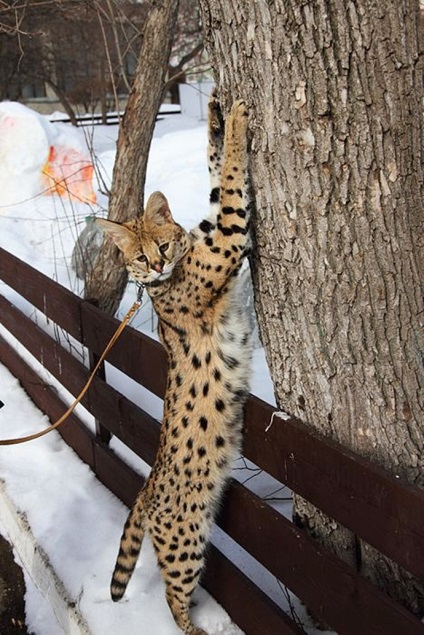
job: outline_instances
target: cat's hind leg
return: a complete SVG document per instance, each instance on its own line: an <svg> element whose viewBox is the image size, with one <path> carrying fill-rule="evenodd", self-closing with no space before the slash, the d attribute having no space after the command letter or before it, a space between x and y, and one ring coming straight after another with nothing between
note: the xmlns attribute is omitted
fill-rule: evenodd
<svg viewBox="0 0 424 635"><path fill-rule="evenodd" d="M193 624L190 617L189 612L190 599L183 595L175 592L175 585L169 584L167 582L166 598L170 609L176 623L183 632L187 635L207 635L207 633L202 629Z"/></svg>
<svg viewBox="0 0 424 635"><path fill-rule="evenodd" d="M162 577L165 583L167 602L176 623L186 635L207 635L204 631L193 624L190 617L190 606L193 593L199 582L204 560L204 548L205 540L203 535L189 535L184 532L184 528L181 524L176 532L163 531L165 523L157 523L149 527L149 531L156 553Z"/></svg>

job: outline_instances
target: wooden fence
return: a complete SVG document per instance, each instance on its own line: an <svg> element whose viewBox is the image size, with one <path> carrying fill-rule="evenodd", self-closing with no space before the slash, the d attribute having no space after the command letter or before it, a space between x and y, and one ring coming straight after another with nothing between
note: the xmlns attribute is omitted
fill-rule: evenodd
<svg viewBox="0 0 424 635"><path fill-rule="evenodd" d="M269 426L274 408L251 395L246 406L244 453L246 458L313 504L419 578L424 580L424 492L400 481L373 464L312 431L296 419L277 419ZM217 524L307 605L315 616L341 634L361 635L374 634L395 635L424 634L424 624L417 618L324 548L240 483L232 480ZM154 461L159 435L159 422L106 383L100 374L82 402L99 423L96 434L91 433L74 413L60 429L63 438L94 471L99 479L127 505L131 505L143 480L108 447L109 435L115 435L150 465ZM0 248L0 278L71 336L88 348L94 358L100 355L119 323L87 301L81 299ZM247 635L276 635L305 631L221 552L212 545L202 584L225 608ZM77 395L87 379L89 371L82 363L0 294L0 315L3 326L73 394ZM166 381L166 356L159 343L128 327L109 355L108 361L151 392L163 398ZM56 420L66 408L54 389L40 379L37 375L4 339L0 337L0 360L19 380L32 399L52 420Z"/></svg>

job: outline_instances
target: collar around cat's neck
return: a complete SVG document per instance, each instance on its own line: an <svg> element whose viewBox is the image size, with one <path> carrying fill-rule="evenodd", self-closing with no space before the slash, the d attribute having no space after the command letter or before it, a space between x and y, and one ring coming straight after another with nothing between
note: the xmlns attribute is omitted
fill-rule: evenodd
<svg viewBox="0 0 424 635"><path fill-rule="evenodd" d="M146 289L151 297L157 297L168 291L170 279L169 278L165 280L155 280L151 282L143 283L143 285Z"/></svg>

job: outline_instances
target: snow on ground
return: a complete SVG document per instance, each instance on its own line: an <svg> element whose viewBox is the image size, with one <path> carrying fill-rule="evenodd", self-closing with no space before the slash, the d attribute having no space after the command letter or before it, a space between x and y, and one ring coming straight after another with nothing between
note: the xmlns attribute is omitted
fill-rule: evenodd
<svg viewBox="0 0 424 635"><path fill-rule="evenodd" d="M109 599L108 586L127 510L94 476L57 434L53 433L30 444L0 448L0 480L5 481L8 495L26 515L39 544L46 551L69 593L75 599L86 618L93 635L113 635L118 632L169 635L179 632L166 605L162 584L150 542L146 539L137 569L124 601L114 605ZM11 156L14 146L9 137L0 147L0 179L4 185L4 195L0 187L0 245L78 294L83 291L70 266L73 245L89 216L103 213L108 206L104 188L110 186L117 136L117 126L100 126L75 130L68 124L51 122L10 103L5 109L6 115L18 114L23 125L14 132L21 159ZM208 176L206 162L206 122L173 114L157 122L149 162L145 196L156 190L162 190L168 198L176 220L189 229L208 213ZM65 195L46 196L36 171L45 164L49 146L59 141L62 146L78 147L79 151L86 145L94 152L97 178L94 185L98 203L82 202ZM35 407L17 382L4 367L0 366L0 399L6 404L0 411L0 438L28 434L47 426L47 420ZM61 635L64 631L55 619L52 611L26 576L28 585L26 608L28 629L37 635ZM194 621L212 634L232 635L240 632L225 613L202 588L197 593L198 606L193 610ZM273 392L262 348L255 351L252 392L273 403ZM151 308L146 303L132 325L149 333L153 322ZM247 572L256 567L241 550L227 543L223 547ZM137 393L128 381L124 387L119 372L110 368L109 375L114 385L127 394ZM282 593L277 583L264 573L263 585L277 601L282 601ZM142 462L114 441L114 449L125 455L134 467L143 471ZM0 291L25 310L25 302L1 282ZM130 284L121 306L122 314L134 301L134 289ZM257 491L262 494L272 491L274 483L258 479ZM161 404L151 395L147 400L154 415L160 418ZM221 544L225 542L217 529L215 541Z"/></svg>

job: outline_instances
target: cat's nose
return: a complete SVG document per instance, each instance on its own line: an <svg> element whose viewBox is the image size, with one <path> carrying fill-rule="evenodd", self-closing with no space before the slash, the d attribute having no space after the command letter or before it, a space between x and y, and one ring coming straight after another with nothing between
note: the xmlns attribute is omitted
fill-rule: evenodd
<svg viewBox="0 0 424 635"><path fill-rule="evenodd" d="M163 263L155 263L153 267L156 272L161 273L163 269Z"/></svg>

